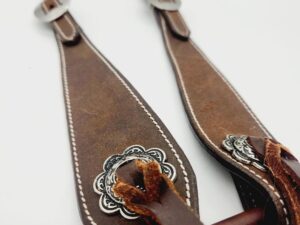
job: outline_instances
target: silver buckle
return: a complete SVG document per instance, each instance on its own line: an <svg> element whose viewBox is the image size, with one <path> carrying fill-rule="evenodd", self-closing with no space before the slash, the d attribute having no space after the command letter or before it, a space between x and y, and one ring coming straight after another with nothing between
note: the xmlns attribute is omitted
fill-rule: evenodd
<svg viewBox="0 0 300 225"><path fill-rule="evenodd" d="M42 7L42 3L38 5L35 9L34 13L37 18L43 22L51 22L57 19L63 15L68 11L70 0L57 0L57 3L60 4L47 12L44 11Z"/></svg>
<svg viewBox="0 0 300 225"><path fill-rule="evenodd" d="M151 3L150 4L159 9L164 10L171 11L175 11L179 10L179 9L181 5L181 0L147 0Z"/></svg>

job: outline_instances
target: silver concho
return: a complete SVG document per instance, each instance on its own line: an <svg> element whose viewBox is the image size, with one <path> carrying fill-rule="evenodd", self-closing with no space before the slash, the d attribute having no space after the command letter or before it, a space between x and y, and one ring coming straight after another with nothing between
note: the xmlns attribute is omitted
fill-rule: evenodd
<svg viewBox="0 0 300 225"><path fill-rule="evenodd" d="M147 150L143 147L138 145L134 145L129 147L121 154L111 156L104 162L103 167L103 172L96 177L94 181L93 187L95 192L100 195L99 204L101 211L107 214L113 214L119 212L124 218L132 220L140 217L126 208L123 201L119 197L115 196L112 190L113 187L116 182L116 170L121 166L133 160L137 159L142 160L146 162L153 161L157 161L160 165L162 173L166 174L173 182L176 178L176 171L173 165L166 162L166 155L164 151L160 149L156 148L151 148Z"/></svg>
<svg viewBox="0 0 300 225"><path fill-rule="evenodd" d="M249 137L245 136L241 136L227 135L225 139L222 143L222 145L227 151L231 152L233 157L240 162L244 163L245 164L250 164L262 171L266 171L266 169L257 157L253 151L252 146L248 143L247 138Z"/></svg>

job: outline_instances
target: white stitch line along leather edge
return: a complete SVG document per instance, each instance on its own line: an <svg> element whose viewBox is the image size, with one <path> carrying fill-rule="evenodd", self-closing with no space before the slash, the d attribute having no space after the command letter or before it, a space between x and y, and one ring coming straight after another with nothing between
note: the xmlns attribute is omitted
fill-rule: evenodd
<svg viewBox="0 0 300 225"><path fill-rule="evenodd" d="M61 54L62 68L63 66L62 72L63 78L65 99L66 99L68 121L69 131L70 129L71 144L73 156L75 167L75 173L77 184L78 189L83 208L86 215L86 217L90 222L93 225L97 225L97 224L93 219L91 216L87 206L85 197L83 191L82 183L80 173L79 166L79 162L77 153L76 142L73 125L72 112L70 101L68 85L67 74L65 58L64 50L63 49L62 44L58 35L56 35L60 52Z"/></svg>
<svg viewBox="0 0 300 225"><path fill-rule="evenodd" d="M184 94L186 98L187 104L191 112L193 119L201 132L202 132L205 137L210 143L212 145L221 153L228 158L234 161L247 170L263 181L272 190L277 197L283 208L282 208L284 212L285 215L286 225L289 225L290 223L288 218L288 214L286 209L285 204L280 195L273 185L272 185L265 179L264 179L258 174L243 164L234 159L224 152L216 145L213 143L204 131L200 125L198 121L191 105L189 97L185 88L185 85L178 65L176 59L173 54L167 35L166 24L163 18L160 15L160 19L162 26L163 30L163 34L166 41L167 47L168 48L174 64L176 68L181 84L182 82L182 87ZM249 108L234 89L233 88L225 78L224 76L220 74L218 70L216 71L229 87L237 96L238 98L255 120L262 129L268 134L269 134L254 115L253 114ZM193 46L202 56L204 55L195 44L191 41L191 42ZM210 61L209 61L207 57L204 58L212 65ZM215 69L214 65L213 68Z"/></svg>
<svg viewBox="0 0 300 225"><path fill-rule="evenodd" d="M64 91L66 99L67 111L71 140L72 150L74 160L75 168L75 173L77 184L79 191L80 197L84 211L88 220L89 220L92 225L98 225L91 216L87 206L85 197L83 191L82 183L80 175L79 165L79 161L77 155L76 140L74 132L73 122L72 115L72 110L70 100L68 85L67 72L66 67L65 56L62 44L58 38L59 47L61 55L62 65L63 69L62 71L63 75ZM148 116L161 134L175 156L180 165L186 184L186 202L188 206L192 206L191 205L190 197L191 198L189 181L187 172L180 157L174 147L169 140L159 125L150 113L143 104L126 83L118 74L115 70L99 52L95 48L89 41L82 32L81 34L86 43L93 51L113 72L122 84L129 92L133 97Z"/></svg>
<svg viewBox="0 0 300 225"><path fill-rule="evenodd" d="M120 77L118 73L107 61L95 48L86 37L84 34L82 34L83 38L89 46L99 58L101 58L103 61L111 70L119 80L122 84L129 92L136 101L148 116L152 122L156 127L161 134L161 135L170 148L178 162L182 170L186 184L186 193L187 197L186 198L186 202L188 206L191 206L190 197L190 187L189 182L188 175L181 159L176 150L169 140L160 126L153 117L151 113L148 111L144 105L137 96L136 96L132 90L124 80Z"/></svg>

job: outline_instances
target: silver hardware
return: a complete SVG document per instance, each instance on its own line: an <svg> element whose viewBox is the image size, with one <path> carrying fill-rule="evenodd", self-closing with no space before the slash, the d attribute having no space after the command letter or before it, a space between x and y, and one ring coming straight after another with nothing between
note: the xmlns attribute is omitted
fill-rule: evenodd
<svg viewBox="0 0 300 225"><path fill-rule="evenodd" d="M159 9L164 10L171 11L175 11L179 10L179 9L181 5L181 0L147 0L151 3L150 4Z"/></svg>
<svg viewBox="0 0 300 225"><path fill-rule="evenodd" d="M123 200L119 198L113 193L112 189L116 181L116 172L119 167L133 160L138 159L147 162L153 161L157 161L160 165L162 173L166 174L173 182L176 178L176 172L175 167L171 164L166 162L166 155L164 151L160 149L156 148L151 148L147 150L143 147L138 145L134 145L127 148L123 153L124 154L113 155L106 159L103 165L103 172L96 177L94 181L93 187L95 192L100 195L99 204L101 211L107 214L112 214L118 212L125 218L130 220L137 219L139 216L125 207Z"/></svg>
<svg viewBox="0 0 300 225"><path fill-rule="evenodd" d="M37 6L34 12L35 16L40 20L43 22L51 22L57 19L63 15L68 11L70 0L57 0L58 6L55 7L47 12L43 9L42 3Z"/></svg>
<svg viewBox="0 0 300 225"><path fill-rule="evenodd" d="M222 145L227 151L231 152L233 157L240 162L246 164L250 164L257 168L258 169L265 172L267 170L266 169L257 157L253 151L252 146L248 143L247 138L249 137L245 136L241 136L227 135L225 139L222 143Z"/></svg>

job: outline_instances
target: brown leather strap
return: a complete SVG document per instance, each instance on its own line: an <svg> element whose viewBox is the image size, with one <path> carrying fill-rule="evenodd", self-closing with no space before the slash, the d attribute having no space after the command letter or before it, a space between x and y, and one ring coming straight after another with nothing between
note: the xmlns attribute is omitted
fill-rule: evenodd
<svg viewBox="0 0 300 225"><path fill-rule="evenodd" d="M234 174L240 178L234 178L242 201L245 208L251 208L260 207L265 209L265 220L264 224L282 224L287 225L292 224L291 215L299 212L288 209L287 201L284 194L274 183L274 178L271 174L256 167L249 161L237 156L234 157L235 151L231 152L226 150L221 147L223 141L228 134L255 136L265 138L271 138L270 134L261 123L221 73L212 65L204 54L195 44L190 38L184 40L177 37L168 24L164 16L165 12L160 10L156 9L158 19L162 29L166 46L168 52L177 76L178 83L187 113L189 116L191 123L197 134L212 155Z"/></svg>
<svg viewBox="0 0 300 225"><path fill-rule="evenodd" d="M162 11L162 13L166 20L170 29L173 33L173 34L179 38L184 40L188 39L190 35L190 31L185 22L179 11Z"/></svg>
<svg viewBox="0 0 300 225"><path fill-rule="evenodd" d="M178 11L170 11L155 9L159 11L164 18L167 26L172 33L174 37L175 37L184 41L188 41L188 40L190 36L190 31L183 18L180 12ZM244 209L250 209L257 206L257 205L261 205L265 204L265 200L261 200L261 195L258 191L254 189L245 182L238 177L233 174L232 173L233 180L239 194ZM256 200L253 203L253 195ZM251 196L247 194L250 190Z"/></svg>
<svg viewBox="0 0 300 225"><path fill-rule="evenodd" d="M263 220L264 214L262 209L252 209L229 218L220 222L213 224L214 225L257 225Z"/></svg>
<svg viewBox="0 0 300 225"><path fill-rule="evenodd" d="M244 209L251 209L255 207L262 206L266 203L263 195L257 190L252 187L246 182L242 179L233 174L232 175L233 179L241 200ZM172 15L176 15L177 18L183 18L180 13L179 11L174 11L170 12L166 11L156 10L162 15L159 19L159 23L163 22L165 26L165 30L162 31L166 34L170 34L167 32L169 31L174 35L170 35L167 37L178 38L178 43L186 43L187 46L192 41L190 40L189 39L189 35L185 37L185 41L183 37L180 38L174 31L173 26L170 26L169 19L165 16L170 14ZM181 89L182 91L182 97L186 104L186 108L188 109L188 103L186 97L185 97L183 89ZM170 55L171 57L172 62L175 63L175 56ZM189 115L193 122L194 123L193 115ZM177 22L178 26L180 26L181 22ZM175 64L174 66L176 70L178 69ZM176 23L177 20L174 20L173 23ZM201 98L198 98L198 101L201 101ZM189 28L185 28L186 32ZM170 52L170 48L168 48L169 54ZM166 37L165 35L165 40L167 41ZM182 82L178 82L180 86L180 84ZM188 57L189 56L185 55L183 57L187 56ZM196 86L195 84L195 88L197 88ZM180 20L183 21L183 19ZM187 27L186 24L185 27ZM168 44L168 42L165 43ZM179 78L178 81L180 81ZM199 82L201 82L200 79ZM169 46L172 47L174 46Z"/></svg>
<svg viewBox="0 0 300 225"><path fill-rule="evenodd" d="M106 172L104 166L109 158L123 154L126 150L137 149L142 152L158 149L164 153L157 156L166 160L176 169L177 177L175 184L177 190L191 208L198 214L198 203L196 179L190 164L183 152L167 129L156 115L132 86L91 43L69 13L67 11L64 15L52 22L60 52L63 77L64 94L73 161L78 201L83 222L86 225L147 225L140 218L133 220L128 220L123 217L118 210L109 214L105 210L101 210L99 204L105 200L109 200L109 196L105 191L100 194L95 192L94 182L99 175ZM53 1L47 1L44 5L51 10ZM73 32L79 38L74 38Z"/></svg>

